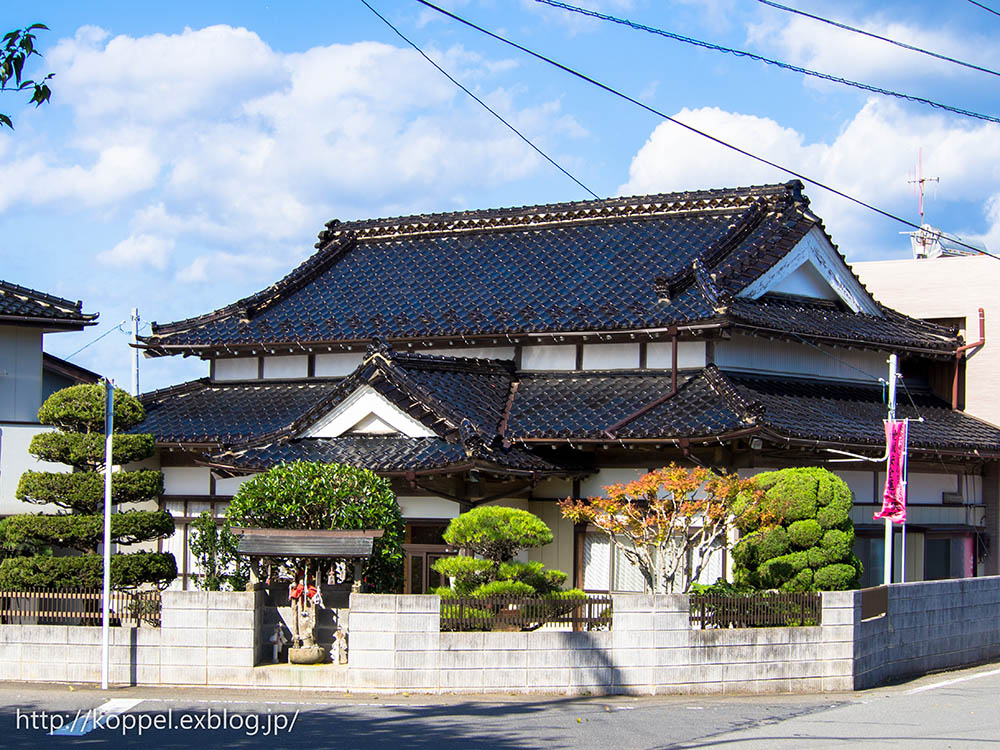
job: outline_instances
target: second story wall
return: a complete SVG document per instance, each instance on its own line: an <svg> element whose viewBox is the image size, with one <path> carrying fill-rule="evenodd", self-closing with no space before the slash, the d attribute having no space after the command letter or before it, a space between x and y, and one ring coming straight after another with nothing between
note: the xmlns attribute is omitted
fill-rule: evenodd
<svg viewBox="0 0 1000 750"><path fill-rule="evenodd" d="M822 378L867 382L887 377L887 355L881 352L853 349L814 346L804 343L788 342L735 334L731 339L718 341L715 345L715 362L721 369L750 371L764 373L803 375Z"/></svg>
<svg viewBox="0 0 1000 750"><path fill-rule="evenodd" d="M42 387L42 333L40 328L17 326L0 326L0 422L37 422L37 412L41 405Z"/></svg>

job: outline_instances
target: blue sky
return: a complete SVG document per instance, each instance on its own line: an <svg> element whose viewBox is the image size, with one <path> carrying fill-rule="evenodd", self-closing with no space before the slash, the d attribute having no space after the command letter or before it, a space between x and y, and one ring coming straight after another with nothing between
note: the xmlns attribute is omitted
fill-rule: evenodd
<svg viewBox="0 0 1000 750"><path fill-rule="evenodd" d="M87 310L102 313L99 328L47 337L46 350L64 357L113 328L137 305L144 320L167 322L209 311L274 282L310 254L316 234L327 220L574 200L588 197L412 51L357 0L278 2L41 2L4 7L4 30L43 21L36 72L54 72L52 103L35 110L18 94L0 94L0 111L12 114L17 130L0 134L0 278L83 301ZM442 0L442 5L697 127L915 221L918 215L910 178L922 148L925 176L940 178L927 195L927 221L1000 249L1000 126L816 80L749 60L705 50L524 0ZM788 177L719 147L407 0L369 0L397 27L597 194L607 196L784 181ZM663 29L991 115L1000 115L1000 78L908 52L746 0L581 0L580 4ZM787 4L992 69L1000 69L1000 18L964 1L827 3L788 0ZM807 185L813 206L850 260L909 256L904 228ZM125 335L115 330L72 360L128 384L129 360ZM142 361L143 391L207 374L204 362L171 358Z"/></svg>

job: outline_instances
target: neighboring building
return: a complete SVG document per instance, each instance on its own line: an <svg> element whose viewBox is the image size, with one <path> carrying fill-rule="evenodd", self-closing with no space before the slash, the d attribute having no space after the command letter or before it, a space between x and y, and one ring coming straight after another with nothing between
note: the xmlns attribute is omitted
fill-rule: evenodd
<svg viewBox="0 0 1000 750"><path fill-rule="evenodd" d="M441 530L461 510L485 503L513 504L536 513L552 527L557 541L536 553L545 564L568 571L574 584L592 590L641 590L638 572L613 553L602 535L560 519L558 499L589 495L673 461L754 473L766 469L827 462L832 448L878 456L883 450L885 358L895 351L908 375L899 414L926 418L911 430L910 495L927 503L928 524L997 536L997 527L983 527L984 504L996 509L1000 429L950 408L930 386L950 368L961 340L953 330L907 317L876 303L849 269L794 181L784 185L682 193L328 224L316 254L272 287L206 315L153 328L140 344L150 356L195 355L209 362L209 377L143 396L148 419L135 429L156 434L165 482L164 504L184 530L168 542L186 576L192 572L185 525L204 509L220 514L246 474L296 457L366 466L392 479L407 523L407 590L420 593L436 582L427 567L443 550ZM880 466L859 464L842 471L859 503L873 505L880 494ZM858 545L871 580L881 580L881 532L862 525ZM944 506L942 490L963 490L963 506ZM727 568L721 554L705 578L712 581ZM974 548L960 572L978 572ZM907 565L921 578L912 545ZM987 564L996 569L997 544Z"/></svg>
<svg viewBox="0 0 1000 750"><path fill-rule="evenodd" d="M0 516L27 511L38 512L37 506L27 505L16 500L15 493L21 473L28 468L50 470L69 469L58 464L39 462L28 454L27 449L32 436L49 428L38 424L37 413L45 398L59 388L82 382L94 382L99 376L85 369L43 353L44 334L80 330L96 323L97 313L83 313L81 301L74 302L6 282L0 280Z"/></svg>
<svg viewBox="0 0 1000 750"><path fill-rule="evenodd" d="M986 255L971 255L966 251L956 254L933 244L918 253L915 239L915 259L854 263L852 268L875 297L884 303L909 315L959 330L967 345L979 343L988 325L1000 321L1000 261ZM954 358L950 368L938 372L937 391L957 408L995 425L1000 425L1000 348L986 340L982 346L973 346ZM925 537L923 545L937 550L925 562L925 578L955 577L968 557L969 550L990 542L994 547L990 558L995 561L997 538L994 533L984 536L961 524L952 524L952 528L917 526L914 541L919 543L921 531ZM996 504L991 503L986 506L985 527L994 531L1000 524ZM946 499L950 503L964 503L969 494L960 485L954 488L941 487L943 492L957 492ZM992 573L1000 572L993 561L987 570Z"/></svg>

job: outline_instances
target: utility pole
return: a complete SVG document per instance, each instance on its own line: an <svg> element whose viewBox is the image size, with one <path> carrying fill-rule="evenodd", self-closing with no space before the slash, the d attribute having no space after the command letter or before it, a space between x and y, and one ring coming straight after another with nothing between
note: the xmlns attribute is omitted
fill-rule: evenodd
<svg viewBox="0 0 1000 750"><path fill-rule="evenodd" d="M101 687L103 691L108 689L110 665L109 630L109 621L111 550L112 472L113 456L112 445L114 398L114 386L111 380L104 379L106 412L105 425L104 495L103 561L102 633L102 654Z"/></svg>
<svg viewBox="0 0 1000 750"><path fill-rule="evenodd" d="M137 347L139 328L139 313L137 308L132 308L131 312L132 330L131 338L132 350L132 368L131 391L132 395L138 397L139 393L139 362L140 352Z"/></svg>
<svg viewBox="0 0 1000 750"><path fill-rule="evenodd" d="M890 422L896 419L896 397L898 356L894 353L889 356L888 362L889 366L888 399L888 418ZM893 536L892 521L887 515L884 519L885 528L884 545L884 584L889 585L892 581L892 546ZM892 458L890 454L887 458L887 476Z"/></svg>

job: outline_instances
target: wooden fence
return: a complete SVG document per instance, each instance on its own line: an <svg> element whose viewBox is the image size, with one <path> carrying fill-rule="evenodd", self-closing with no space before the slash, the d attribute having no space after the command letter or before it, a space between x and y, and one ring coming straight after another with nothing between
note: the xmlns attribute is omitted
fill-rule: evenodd
<svg viewBox="0 0 1000 750"><path fill-rule="evenodd" d="M595 630L610 629L612 617L612 600L610 596L591 595L586 597L560 598L509 596L441 598L441 629L448 631L487 631L491 630L526 631L536 630L543 627L578 630Z"/></svg>
<svg viewBox="0 0 1000 750"><path fill-rule="evenodd" d="M765 593L740 596L710 595L691 595L689 621L693 627L705 628L739 628L820 625L822 621L822 601L820 593Z"/></svg>
<svg viewBox="0 0 1000 750"><path fill-rule="evenodd" d="M0 590L0 624L45 624L98 626L102 624L103 591L87 589L61 589L57 590L25 588L20 590ZM156 627L160 626L161 600L160 591L111 591L109 607L109 623L114 626L147 624Z"/></svg>

